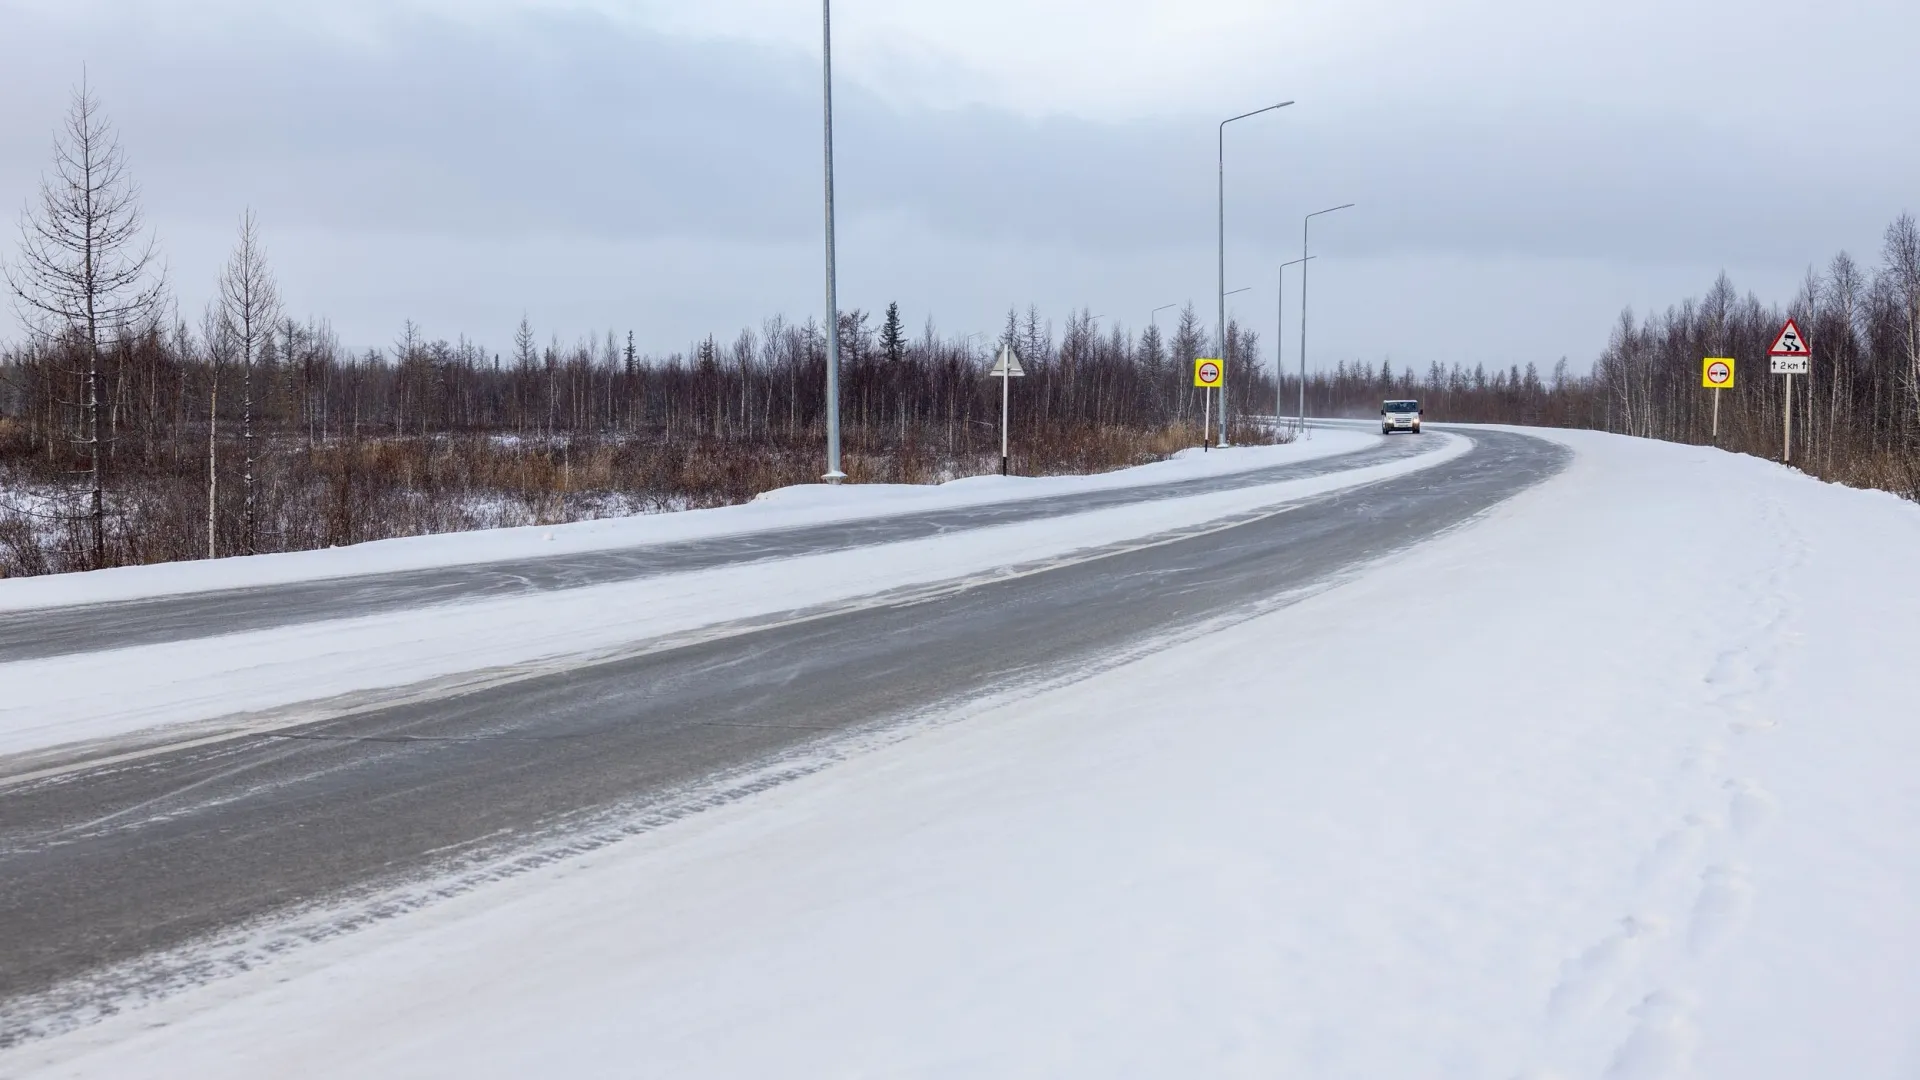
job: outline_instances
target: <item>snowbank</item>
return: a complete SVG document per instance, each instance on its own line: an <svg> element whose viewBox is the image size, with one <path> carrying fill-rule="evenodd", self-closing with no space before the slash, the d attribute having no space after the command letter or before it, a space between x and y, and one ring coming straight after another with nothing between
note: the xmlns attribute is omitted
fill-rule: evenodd
<svg viewBox="0 0 1920 1080"><path fill-rule="evenodd" d="M1910 662L1920 638L1920 509L1885 496L1830 487L1752 458L1586 433L1555 433L1579 451L1570 471L1484 520L1293 607L1030 699L1004 704L582 860L392 922L269 968L14 1054L0 1071L47 1076L1008 1076L1907 1077L1919 1069L1920 896L1920 724L1914 723Z"/></svg>
<svg viewBox="0 0 1920 1080"><path fill-rule="evenodd" d="M1350 453L1374 445L1378 437L1354 430L1316 429L1308 440L1277 446L1184 451L1167 461L1095 475L1034 478L989 476L965 478L938 485L805 485L766 492L747 505L612 518L549 526L533 526L393 539L334 549L119 568L96 572L0 580L0 611L140 599L170 595L653 545L967 506L1179 482Z"/></svg>
<svg viewBox="0 0 1920 1080"><path fill-rule="evenodd" d="M314 710L285 708L354 692L390 690L474 672L489 680L524 677L639 645L649 647L724 624L833 605L858 605L890 590L1000 576L1010 567L1069 557L1075 552L1136 540L1427 468L1452 459L1471 448L1467 439L1451 435L1413 457L1301 479L802 557L760 561L604 585L465 602L166 643L0 664L10 692L0 699L0 756L199 721L219 721L194 730L193 737L277 730L317 719ZM929 505L935 496L924 489L894 489L873 498L824 489L791 496L819 513ZM465 553L520 543L511 535L470 534L444 538ZM1148 468L1164 482L1218 468L1188 459ZM1320 432L1315 441L1323 448L1354 447L1350 432ZM730 519L704 518L711 526L749 526L761 517L742 515ZM1062 489L1110 479L1074 477L1049 486ZM662 518L626 519L638 533ZM1248 453L1271 461L1289 446ZM981 483L982 493L1006 492L1005 485ZM582 529L578 543L593 542L598 535ZM964 489L949 500L972 499Z"/></svg>

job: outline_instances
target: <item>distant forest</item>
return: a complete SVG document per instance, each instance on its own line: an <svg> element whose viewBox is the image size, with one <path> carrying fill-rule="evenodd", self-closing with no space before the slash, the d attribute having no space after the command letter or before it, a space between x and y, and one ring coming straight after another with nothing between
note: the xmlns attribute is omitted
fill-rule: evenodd
<svg viewBox="0 0 1920 1080"><path fill-rule="evenodd" d="M1784 451L1785 378L1771 374L1768 350L1790 316L1805 331L1813 352L1810 375L1794 377L1792 465L1819 477L1920 499L1920 229L1911 215L1903 215L1886 229L1878 266L1864 266L1845 251L1833 257L1824 273L1811 272L1786 308L1764 304L1752 294L1742 296L1723 273L1705 295L1638 319L1631 310L1621 313L1605 350L1588 372L1570 376L1563 360L1543 382L1532 365L1492 376L1433 367L1423 374L1348 367L1313 379L1308 395L1331 414L1370 414L1383 394L1424 398L1431 419L1586 427L1654 439L1703 444L1712 440L1713 392L1702 388L1702 362L1707 357L1735 358L1736 387L1722 392L1718 446L1779 461Z"/></svg>
<svg viewBox="0 0 1920 1080"><path fill-rule="evenodd" d="M245 214L214 303L192 320L174 311L123 154L95 98L77 91L43 189L24 215L18 252L0 259L9 293L31 329L25 340L0 347L0 576L350 544L393 536L734 503L779 486L816 481L823 468L825 353L819 325L778 319L662 357L637 352L632 331L566 344L523 321L506 349L430 338L408 323L387 350L346 351L322 319L294 319L281 304L257 222ZM840 313L844 462L853 482L923 483L998 469L999 385L984 374L999 344L1013 346L1029 375L1014 385L1013 467L1024 474L1095 471L1155 460L1200 442L1201 399L1191 385L1191 359L1212 353L1211 330L1192 308L1136 334L1072 313L1059 328L1035 308L1010 310L997 333L944 337L930 320L911 332L894 304L884 313ZM1308 377L1309 415L1373 416L1382 397L1422 397L1430 420L1580 426L1693 443L1707 440L1709 395L1698 386L1701 356L1739 357L1741 380L1722 402L1722 446L1779 456L1780 380L1765 374L1765 350L1786 314L1737 295L1724 277L1707 296L1640 321L1624 313L1606 351L1588 372L1529 364L1498 369L1346 365ZM1789 305L1815 343L1814 374L1798 388L1795 464L1826 477L1920 496L1920 240L1910 217L1890 227L1880 266L1866 271L1842 254ZM1290 412L1301 389L1295 377L1276 384L1256 333L1227 327L1234 442L1284 440L1290 427L1271 422L1277 395Z"/></svg>

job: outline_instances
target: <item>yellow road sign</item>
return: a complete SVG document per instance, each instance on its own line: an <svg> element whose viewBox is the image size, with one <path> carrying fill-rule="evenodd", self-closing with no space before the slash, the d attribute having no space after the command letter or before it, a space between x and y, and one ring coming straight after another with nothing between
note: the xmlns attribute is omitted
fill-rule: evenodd
<svg viewBox="0 0 1920 1080"><path fill-rule="evenodd" d="M1710 357L1703 360L1703 385L1706 388L1720 389L1733 388L1735 380L1735 360L1731 358L1718 358Z"/></svg>
<svg viewBox="0 0 1920 1080"><path fill-rule="evenodd" d="M1218 358L1199 358L1194 361L1194 386L1198 388L1218 388L1224 385L1224 366Z"/></svg>

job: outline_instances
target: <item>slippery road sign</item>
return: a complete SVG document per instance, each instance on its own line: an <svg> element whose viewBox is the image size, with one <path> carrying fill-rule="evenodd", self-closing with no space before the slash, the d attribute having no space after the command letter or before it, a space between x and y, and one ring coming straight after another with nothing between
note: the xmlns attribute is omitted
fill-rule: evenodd
<svg viewBox="0 0 1920 1080"><path fill-rule="evenodd" d="M1795 320L1790 318L1769 351L1771 357L1810 357L1811 351Z"/></svg>
<svg viewBox="0 0 1920 1080"><path fill-rule="evenodd" d="M1715 358L1709 357L1703 361L1703 387L1717 389L1731 388L1735 381L1735 360L1731 358Z"/></svg>
<svg viewBox="0 0 1920 1080"><path fill-rule="evenodd" d="M1769 351L1772 362L1772 372L1776 374L1810 374L1811 349L1795 320L1790 318Z"/></svg>
<svg viewBox="0 0 1920 1080"><path fill-rule="evenodd" d="M1194 386L1198 388L1220 388L1224 381L1224 366L1218 358L1199 358L1195 360L1194 375Z"/></svg>

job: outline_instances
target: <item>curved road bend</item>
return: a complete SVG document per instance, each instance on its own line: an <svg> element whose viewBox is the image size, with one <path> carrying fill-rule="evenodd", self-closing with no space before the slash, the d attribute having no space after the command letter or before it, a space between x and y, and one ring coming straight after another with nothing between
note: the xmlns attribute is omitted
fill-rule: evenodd
<svg viewBox="0 0 1920 1080"><path fill-rule="evenodd" d="M214 636L322 620L369 615L436 604L590 586L727 565L814 554L1318 476L1400 459L1426 448L1414 440L1391 440L1353 453L1191 481L1106 490L564 556L552 556L161 597L153 599L0 613L0 663Z"/></svg>
<svg viewBox="0 0 1920 1080"><path fill-rule="evenodd" d="M1461 523L1559 471L1571 455L1561 446L1517 434L1475 431L1470 452L1447 463L1199 535L892 606L875 606L495 687L461 696L400 706L0 790L0 1046L18 1042L141 985L136 960L350 892L420 881L476 859L510 854L592 815L633 807L727 769L770 760L824 738L1025 679L1066 672L1150 639L1339 575Z"/></svg>

